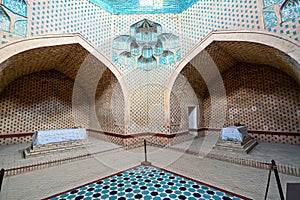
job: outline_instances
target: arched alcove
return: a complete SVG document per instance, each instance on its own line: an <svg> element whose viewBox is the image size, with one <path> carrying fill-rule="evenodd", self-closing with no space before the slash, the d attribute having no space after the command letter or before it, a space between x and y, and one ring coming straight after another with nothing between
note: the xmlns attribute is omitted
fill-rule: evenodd
<svg viewBox="0 0 300 200"><path fill-rule="evenodd" d="M120 132L124 131L124 125L126 116L125 107L125 95L123 93L126 86L122 81L116 68L105 58L96 51L91 48L88 43L73 35L70 42L70 36L55 37L43 37L35 40L27 39L10 44L0 49L1 57L2 61L0 65L0 93L20 78L32 74L51 70L55 70L63 75L73 81L72 88L69 88L71 93L71 106L73 114L72 123L67 126L84 126L88 128L100 128L97 126L93 126L97 120L95 105L95 98L96 92L101 85L106 84L105 79L107 72L117 86L118 95L122 100L122 112L117 113L123 116L120 116L119 124L123 124L119 131ZM17 129L13 131L9 131L9 133L17 133L26 131L30 129ZM81 123L83 118L88 118L88 122ZM43 129L47 128L51 129L51 126L41 128ZM83 109L85 112L78 115ZM55 89L60 90L59 85ZM83 92L86 97L82 97ZM84 107L87 103L88 108ZM110 101L108 98L104 100Z"/></svg>
<svg viewBox="0 0 300 200"><path fill-rule="evenodd" d="M255 35L251 38L248 32L249 39L242 38L243 32L238 38L238 33L236 33L236 40L230 33L226 39L226 32L221 39L217 33L213 34L207 40L202 43L202 49L199 45L198 54L195 53L197 48L194 49L176 69L180 71L172 88L173 93L181 76L185 76L199 100L199 106L203 106L202 118L199 119L204 127L219 128L232 125L235 121L243 121L252 130L258 130L292 132L299 132L299 125L297 124L299 108L299 76L300 68L296 51L299 47L295 44L293 48L286 40L281 39L281 46L278 45L278 50L270 40L273 36L268 36L269 45L265 44L268 41L263 42L261 38L254 42ZM223 119L221 119L215 114L224 112ZM173 113L169 112L171 116L166 116L166 119L172 118ZM218 71L212 70L214 65ZM165 92L170 95L169 89ZM220 95L223 89L224 95ZM170 104L170 112L172 109L172 105Z"/></svg>

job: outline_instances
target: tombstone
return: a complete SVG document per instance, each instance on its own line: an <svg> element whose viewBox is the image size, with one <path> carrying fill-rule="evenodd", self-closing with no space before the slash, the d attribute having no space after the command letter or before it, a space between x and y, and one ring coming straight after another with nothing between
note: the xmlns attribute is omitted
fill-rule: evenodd
<svg viewBox="0 0 300 200"><path fill-rule="evenodd" d="M37 131L34 135L32 141L32 145L35 146L50 144L62 142L66 142L78 140L83 140L87 139L86 129L80 128L76 128L74 129L67 129L49 130L45 130Z"/></svg>
<svg viewBox="0 0 300 200"><path fill-rule="evenodd" d="M232 126L224 128L222 130L220 139L224 141L229 141L242 142L246 140L249 136L247 132L247 127L245 126Z"/></svg>
<svg viewBox="0 0 300 200"><path fill-rule="evenodd" d="M47 130L42 130L38 131L34 134L32 138L32 142L30 147L24 150L24 157L26 158L30 157L37 156L59 152L73 150L71 149L86 147L87 144L88 146L87 138L86 129L80 128L74 128L73 129L69 129Z"/></svg>
<svg viewBox="0 0 300 200"><path fill-rule="evenodd" d="M227 127L222 129L220 138L214 147L214 149L231 151L233 152L244 153L248 153L258 144L256 140L250 137L252 136L248 135L247 128L246 126L230 126L232 127Z"/></svg>

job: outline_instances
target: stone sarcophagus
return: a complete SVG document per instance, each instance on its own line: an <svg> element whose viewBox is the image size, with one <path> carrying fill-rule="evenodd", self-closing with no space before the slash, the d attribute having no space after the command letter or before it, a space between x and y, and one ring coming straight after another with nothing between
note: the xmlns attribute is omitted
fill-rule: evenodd
<svg viewBox="0 0 300 200"><path fill-rule="evenodd" d="M32 139L32 143L30 147L24 150L24 157L26 158L34 156L43 155L52 153L65 151L75 149L75 148L86 147L87 143L87 136L86 129L80 128L73 128L71 129L65 129L49 130L45 130L37 131L34 135Z"/></svg>
<svg viewBox="0 0 300 200"><path fill-rule="evenodd" d="M64 142L68 142L78 140L83 140L87 139L86 129L80 128L75 128L73 129L65 129L51 130L47 130L37 131L34 135L32 141L32 145L34 146L50 144Z"/></svg>
<svg viewBox="0 0 300 200"><path fill-rule="evenodd" d="M249 136L247 131L247 127L245 126L230 126L232 127L227 127L222 129L220 138L214 147L214 149L222 150L226 150L235 152L244 153L248 153L257 145L257 141Z"/></svg>
<svg viewBox="0 0 300 200"><path fill-rule="evenodd" d="M246 126L229 126L231 127L222 128L221 132L221 136L220 139L224 141L229 141L242 142L248 138L246 137L249 137Z"/></svg>

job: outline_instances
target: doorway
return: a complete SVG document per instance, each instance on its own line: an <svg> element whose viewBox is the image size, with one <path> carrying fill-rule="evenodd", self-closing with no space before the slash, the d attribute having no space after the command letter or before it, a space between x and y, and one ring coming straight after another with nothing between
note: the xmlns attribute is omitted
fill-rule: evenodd
<svg viewBox="0 0 300 200"><path fill-rule="evenodd" d="M195 106L188 106L188 121L189 125L188 128L191 129L195 129L199 128L197 126L197 107Z"/></svg>

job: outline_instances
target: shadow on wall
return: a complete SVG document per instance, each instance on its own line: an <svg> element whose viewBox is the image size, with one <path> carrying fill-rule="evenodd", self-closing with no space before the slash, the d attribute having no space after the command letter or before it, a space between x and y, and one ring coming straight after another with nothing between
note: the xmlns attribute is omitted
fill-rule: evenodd
<svg viewBox="0 0 300 200"><path fill-rule="evenodd" d="M91 121L90 126L91 128L108 132L120 133L124 133L125 129L124 120L125 105L124 96L120 85L117 79L109 69L106 69L98 83L95 96L95 108L97 117L96 121Z"/></svg>

